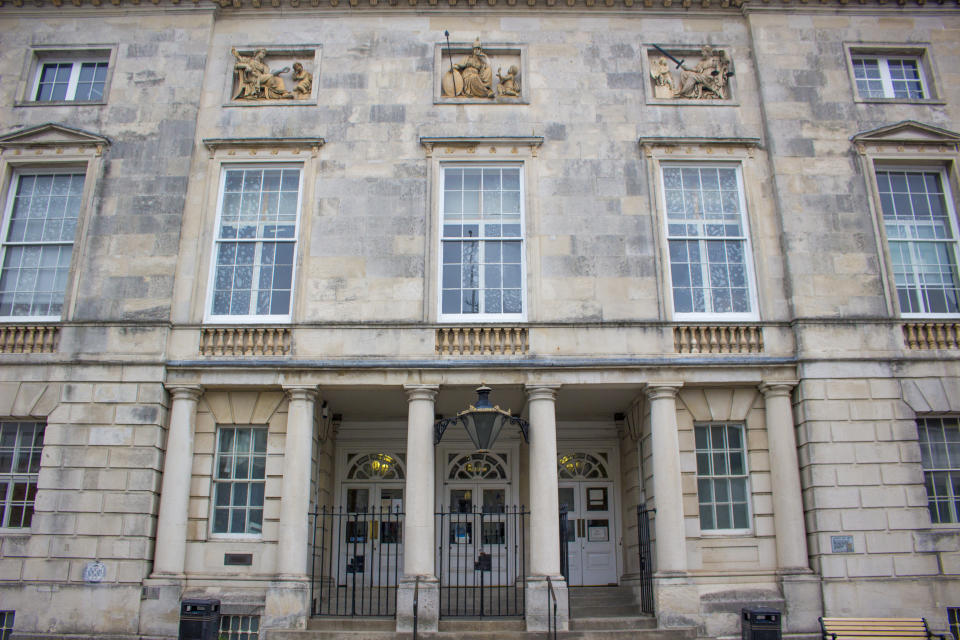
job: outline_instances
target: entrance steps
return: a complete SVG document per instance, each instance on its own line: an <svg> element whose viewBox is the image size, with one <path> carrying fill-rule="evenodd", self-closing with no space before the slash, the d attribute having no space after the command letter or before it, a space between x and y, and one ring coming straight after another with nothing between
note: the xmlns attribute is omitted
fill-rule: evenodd
<svg viewBox="0 0 960 640"><path fill-rule="evenodd" d="M571 617L568 631L557 632L557 640L696 640L696 629L657 629L655 616L642 614L631 589L626 587L572 587L569 591ZM307 630L269 630L262 635L266 640L411 640L412 634L395 632L395 618L352 618L316 617L310 619ZM426 640L548 640L547 632L526 632L523 618L447 618L440 621L438 632L420 632L417 637Z"/></svg>

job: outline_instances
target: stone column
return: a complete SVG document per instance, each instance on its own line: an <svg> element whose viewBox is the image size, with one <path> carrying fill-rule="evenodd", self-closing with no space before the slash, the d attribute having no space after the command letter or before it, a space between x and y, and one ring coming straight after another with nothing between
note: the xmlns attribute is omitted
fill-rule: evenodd
<svg viewBox="0 0 960 640"><path fill-rule="evenodd" d="M434 441L435 403L439 385L404 385L408 401L407 451L404 515L404 575L398 588L397 615L397 632L412 632L414 592L417 592L418 630L425 631L437 631L439 608L439 592L435 569L435 450Z"/></svg>
<svg viewBox="0 0 960 640"><path fill-rule="evenodd" d="M278 574L281 579L306 580L307 576L309 533L309 521L311 473L314 426L314 410L317 394L314 387L290 387L285 389L289 399L286 431L278 545Z"/></svg>
<svg viewBox="0 0 960 640"><path fill-rule="evenodd" d="M656 568L658 574L685 574L687 568L683 503L678 431L676 415L676 397L681 384L652 384L646 389L650 404L654 498L655 506Z"/></svg>
<svg viewBox="0 0 960 640"><path fill-rule="evenodd" d="M315 429L314 412L317 393L314 387L289 386L284 388L288 398L286 433L284 451L278 542L277 567L278 580L269 584L266 593L262 628L305 629L310 612L308 567L309 551L309 517L313 437Z"/></svg>
<svg viewBox="0 0 960 640"><path fill-rule="evenodd" d="M153 577L185 578L184 571L190 486L193 460L193 447L197 405L203 389L198 386L172 386L168 388L172 398L170 418L164 462L157 527Z"/></svg>
<svg viewBox="0 0 960 640"><path fill-rule="evenodd" d="M780 381L761 384L758 389L764 394L770 465L771 485L773 501L778 573L788 615L784 616L783 624L784 630L793 633L812 633L818 629L818 617L823 615L820 580L809 568L809 564L799 467L790 393L797 381Z"/></svg>
<svg viewBox="0 0 960 640"><path fill-rule="evenodd" d="M768 438L778 569L783 570L805 570L809 567L802 497L790 394L795 382L761 384L759 388L764 395Z"/></svg>
<svg viewBox="0 0 960 640"><path fill-rule="evenodd" d="M702 623L699 613L700 598L696 587L687 576L686 538L676 405L676 399L681 383L656 383L648 386L646 390L650 405L653 484L655 509L655 559L654 590L656 611L660 627L696 626Z"/></svg>
<svg viewBox="0 0 960 640"><path fill-rule="evenodd" d="M528 435L530 524L529 529L529 575L527 579L526 618L528 631L546 631L553 606L547 579L549 577L558 604L557 629L564 630L568 628L566 585L560 569L558 482L555 401L559 385L533 384L526 386L529 421Z"/></svg>

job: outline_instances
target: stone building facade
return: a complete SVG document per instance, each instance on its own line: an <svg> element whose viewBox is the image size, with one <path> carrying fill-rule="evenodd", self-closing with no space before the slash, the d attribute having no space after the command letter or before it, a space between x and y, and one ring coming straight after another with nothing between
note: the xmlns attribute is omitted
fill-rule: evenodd
<svg viewBox="0 0 960 640"><path fill-rule="evenodd" d="M922 615L940 630L960 616L960 173L960 16L956 2L669 0L408 0L152 0L0 0L0 253L0 624L14 637L175 638L182 598L218 598L226 616L263 629L303 629L340 587L384 591L399 630L409 629L417 589L421 629L436 629L452 586L451 553L521 599L528 630L545 629L548 592L606 583L651 590L660 627L694 627L701 636L737 635L742 605L780 608L788 634L817 632L817 616ZM437 434L434 424L469 407L481 383L493 388L493 402L527 421L526 432L508 424L489 451L479 453L459 427ZM514 507L526 533L507 545ZM652 551L639 541L648 523Z"/></svg>

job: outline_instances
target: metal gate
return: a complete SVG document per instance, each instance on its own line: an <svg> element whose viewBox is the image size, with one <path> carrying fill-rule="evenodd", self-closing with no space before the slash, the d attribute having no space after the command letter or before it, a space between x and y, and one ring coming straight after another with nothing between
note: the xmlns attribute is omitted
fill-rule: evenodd
<svg viewBox="0 0 960 640"><path fill-rule="evenodd" d="M649 515L652 510L648 510L645 505L638 505L637 509L639 565L640 573L641 599L641 609L643 613L654 614L653 571L653 562L651 547Z"/></svg>
<svg viewBox="0 0 960 640"><path fill-rule="evenodd" d="M529 512L521 507L498 506L481 510L443 511L437 513L438 559L438 576L440 583L440 617L475 617L523 616L525 612L525 579L527 570L525 547Z"/></svg>
<svg viewBox="0 0 960 640"><path fill-rule="evenodd" d="M311 586L312 616L394 616L396 612L396 589L402 573L403 512L384 508L372 508L362 512L345 511L342 507L326 508L311 514L313 537L312 543Z"/></svg>

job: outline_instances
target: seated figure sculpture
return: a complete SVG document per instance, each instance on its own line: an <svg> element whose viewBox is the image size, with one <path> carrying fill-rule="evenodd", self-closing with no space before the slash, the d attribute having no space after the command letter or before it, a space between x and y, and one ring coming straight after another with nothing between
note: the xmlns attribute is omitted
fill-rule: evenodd
<svg viewBox="0 0 960 640"><path fill-rule="evenodd" d="M253 55L249 57L241 55L234 47L231 51L236 60L234 67L234 73L239 79L239 89L233 100L259 100L294 99L294 94L287 91L283 80L279 77L280 73L289 72L288 67L274 72L263 61L266 56L266 50L262 48L256 50Z"/></svg>

